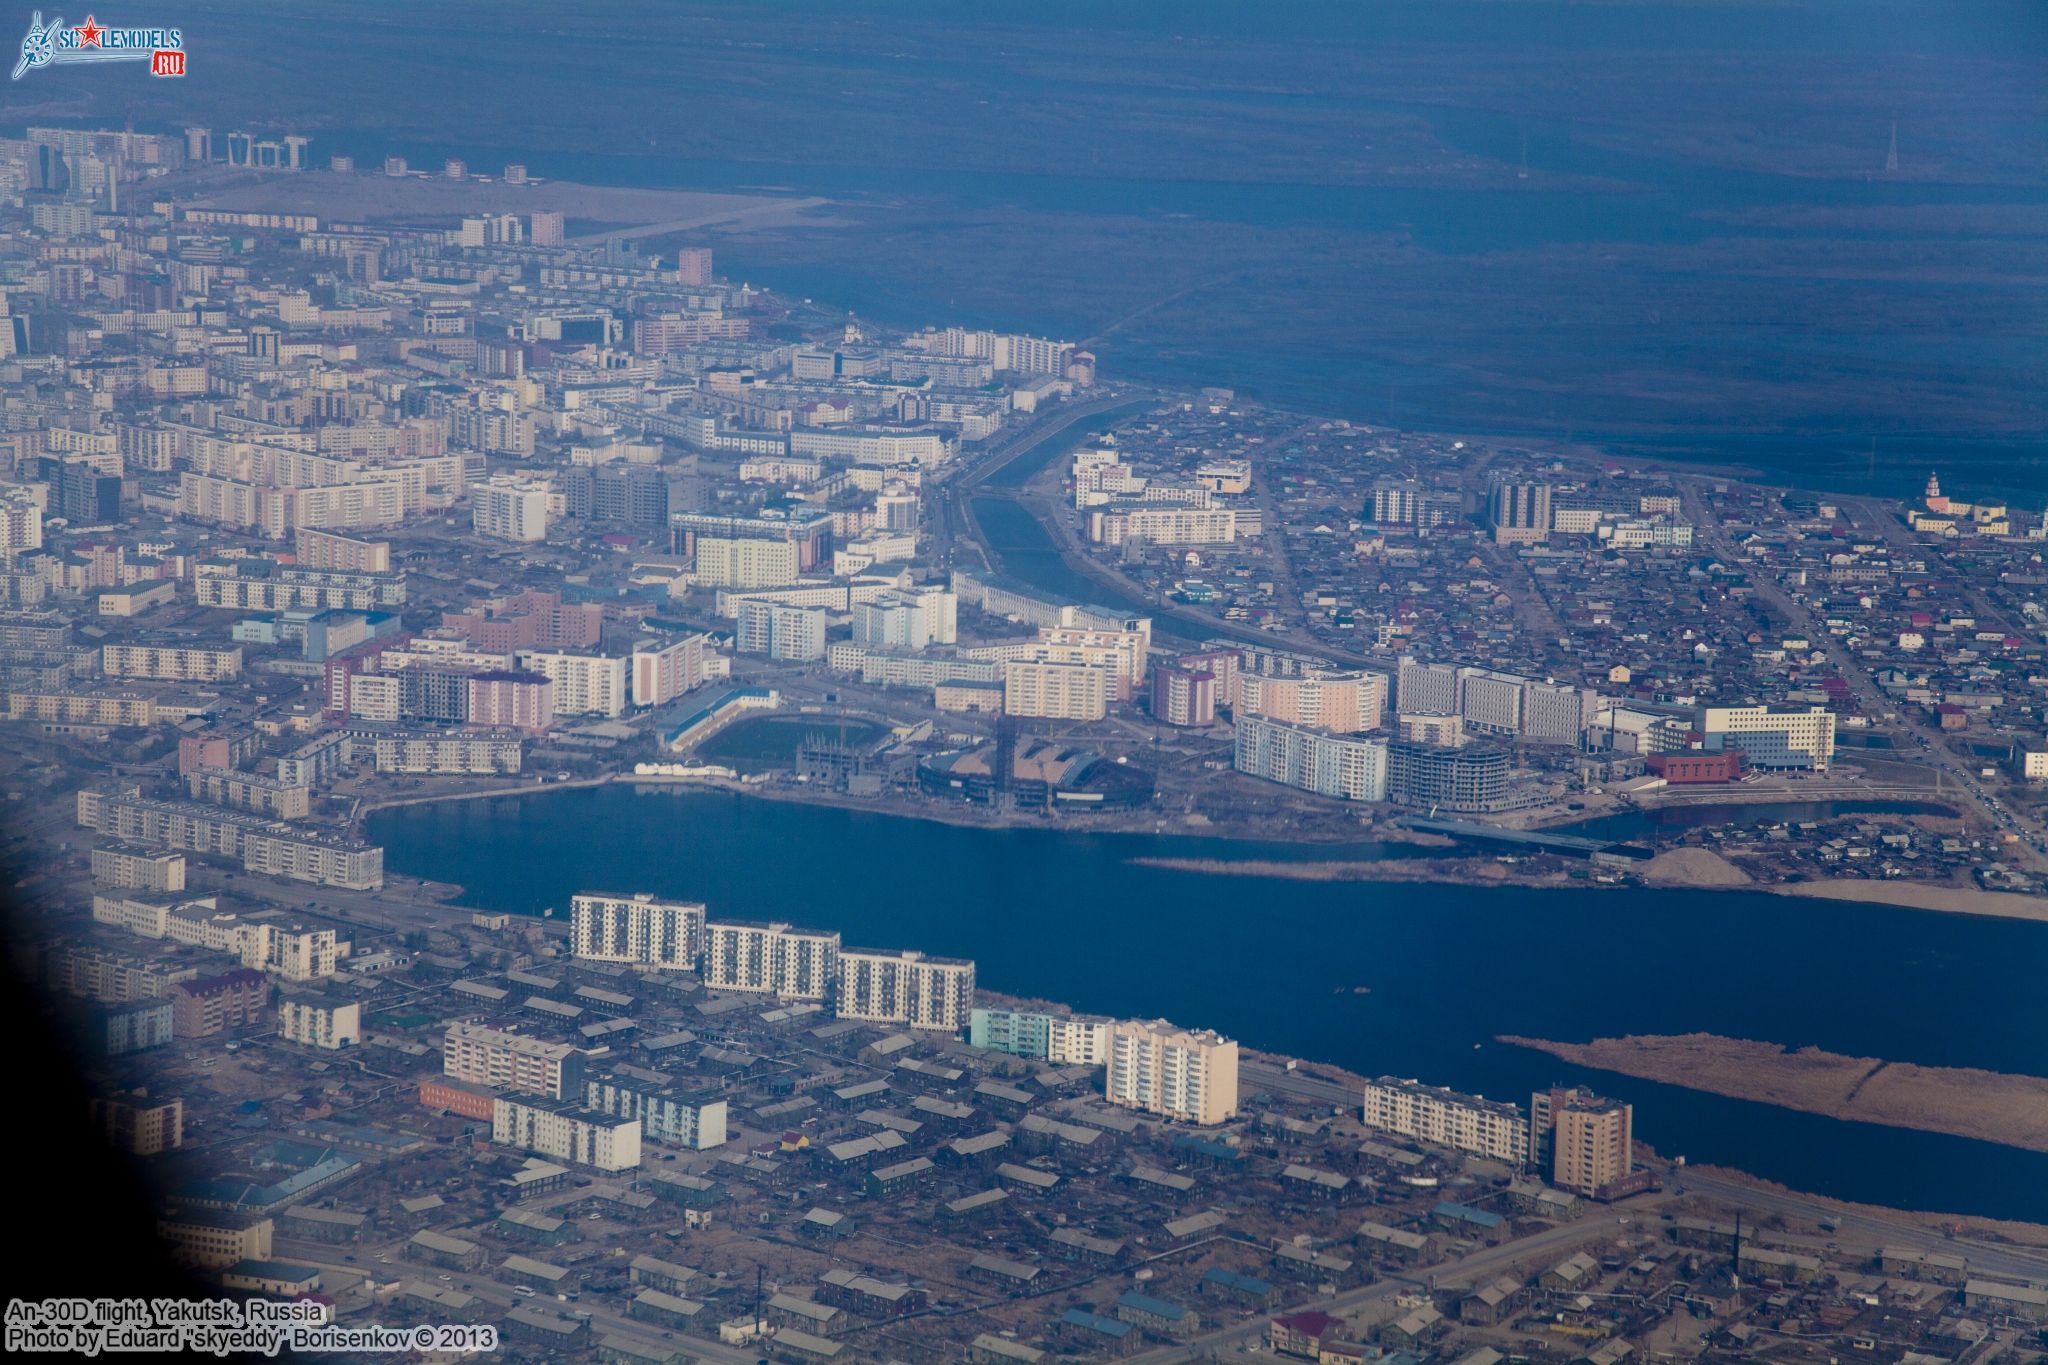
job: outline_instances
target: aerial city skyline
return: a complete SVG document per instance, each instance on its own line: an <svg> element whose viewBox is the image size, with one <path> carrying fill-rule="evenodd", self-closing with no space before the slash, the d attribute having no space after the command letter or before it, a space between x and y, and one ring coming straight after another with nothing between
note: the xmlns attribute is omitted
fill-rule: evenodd
<svg viewBox="0 0 2048 1365"><path fill-rule="evenodd" d="M1801 1351L2031 1361L2048 1353L2048 491L2010 378L2033 342L2002 322L2048 194L1988 113L2009 89L1996 65L1950 125L1908 109L1875 149L1752 168L1704 123L1690 144L1635 90L1625 133L1522 114L1523 134L1481 156L1451 114L1348 101L1316 41L1419 83L1462 44L1655 51L1655 27L1528 10L1483 41L1431 18L1389 18L1384 52L1347 20L1248 34L1242 88L1228 77L1157 131L1159 207L1089 204L1077 180L1127 171L1092 131L1064 147L1061 176L1033 185L1005 139L1049 137L1089 107L1134 138L1235 21L1192 14L1187 35L1073 22L1086 44L1129 42L1132 83L1111 97L993 18L1013 47L955 71L924 45L973 21L933 17L900 52L854 21L838 34L869 85L857 120L897 128L895 62L912 62L948 99L1045 100L1046 126L961 148L935 126L881 160L811 174L779 130L649 118L644 148L504 113L411 138L301 110L209 32L57 21L0 129L0 817L20 1036L70 1113L79 1180L110 1181L131 1260L42 1271L10 1348L424 1352L524 1360L1429 1362L1787 1359ZM783 107L747 91L755 72L819 61L789 16L702 11L687 62L706 110ZM1796 5L1754 50L1710 24L1682 39L1773 89L1810 36ZM1215 178L1179 156L1200 128L1299 153L1269 163L1275 189ZM1947 308L1975 310L1975 373L1905 362ZM1826 101L1892 50L1816 58L1811 130L1838 129ZM1472 194L1524 214L1520 242L1451 244ZM1410 216L1346 242L1316 194ZM1704 231L1611 234L1676 194ZM1886 406L1982 413L1947 446ZM1257 86L1299 50L1301 104ZM1412 325L1426 297L1470 364Z"/></svg>

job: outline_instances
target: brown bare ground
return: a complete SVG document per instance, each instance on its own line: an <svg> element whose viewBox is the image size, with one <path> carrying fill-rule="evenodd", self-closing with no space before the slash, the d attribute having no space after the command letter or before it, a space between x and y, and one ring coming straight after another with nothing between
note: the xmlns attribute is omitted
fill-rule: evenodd
<svg viewBox="0 0 2048 1365"><path fill-rule="evenodd" d="M1837 1118L1962 1136L2038 1151L2048 1151L2048 1079L1965 1068L1938 1068L1841 1055L1810 1047L1792 1051L1773 1044L1705 1034L1636 1036L1574 1044L1502 1035L1497 1041L1535 1049L1583 1066Z"/></svg>

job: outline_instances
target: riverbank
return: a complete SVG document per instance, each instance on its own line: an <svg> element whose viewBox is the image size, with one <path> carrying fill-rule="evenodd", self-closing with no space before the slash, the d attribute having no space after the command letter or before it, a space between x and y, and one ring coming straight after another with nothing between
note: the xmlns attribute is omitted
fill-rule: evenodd
<svg viewBox="0 0 2048 1365"><path fill-rule="evenodd" d="M1805 882L1752 887L1777 894L1815 899L1846 900L1945 913L1981 915L2048 923L2048 898L1954 886L1860 880L1851 882Z"/></svg>
<svg viewBox="0 0 2048 1365"><path fill-rule="evenodd" d="M1581 1045L1502 1034L1495 1041L1542 1052L1576 1065L1840 1119L1947 1134L2048 1153L2048 1078L1965 1068L1943 1068L1839 1054L1811 1047L1792 1050L1768 1043L1695 1033L1675 1036L1648 1035L1598 1039Z"/></svg>

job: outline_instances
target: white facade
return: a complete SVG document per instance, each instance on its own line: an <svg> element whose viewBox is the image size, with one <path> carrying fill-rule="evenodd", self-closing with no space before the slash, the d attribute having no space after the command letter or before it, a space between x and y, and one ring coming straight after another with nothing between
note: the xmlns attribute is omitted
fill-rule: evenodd
<svg viewBox="0 0 2048 1365"><path fill-rule="evenodd" d="M1702 708L1700 726L1707 750L1741 749L1757 768L1793 768L1825 771L1830 766L1835 740L1835 716L1823 707L1778 711L1766 706L1723 708Z"/></svg>
<svg viewBox="0 0 2048 1365"><path fill-rule="evenodd" d="M1384 801L1387 794L1387 747L1383 740L1340 736L1247 713L1234 720L1235 740L1234 762L1237 772L1323 795L1354 800Z"/></svg>
<svg viewBox="0 0 2048 1365"><path fill-rule="evenodd" d="M473 527L478 535L520 542L537 542L545 539L549 522L550 490L544 486L506 478L484 480L473 486Z"/></svg>
<svg viewBox="0 0 2048 1365"><path fill-rule="evenodd" d="M852 612L853 642L868 649L922 650L934 644L951 644L957 641L957 599L951 591L935 587L891 591L871 602L855 604Z"/></svg>
<svg viewBox="0 0 2048 1365"><path fill-rule="evenodd" d="M0 557L23 553L41 548L43 542L42 509L31 489L18 485L0 486Z"/></svg>
<svg viewBox="0 0 2048 1365"><path fill-rule="evenodd" d="M1010 662L1002 665L1005 713L1014 716L1086 721L1102 719L1107 713L1107 706L1112 687L1112 676L1108 669L1076 664L1028 662Z"/></svg>
<svg viewBox="0 0 2048 1365"><path fill-rule="evenodd" d="M695 540L693 577L699 586L735 588L763 588L787 586L798 582L798 547L790 540L746 537L716 537L699 535Z"/></svg>
<svg viewBox="0 0 2048 1365"><path fill-rule="evenodd" d="M734 645L736 652L765 654L774 659L809 662L824 658L826 651L827 614L823 608L790 606L754 600L742 600L737 605Z"/></svg>
<svg viewBox="0 0 2048 1365"><path fill-rule="evenodd" d="M796 928L784 923L710 922L704 926L705 944L701 973L704 985L712 989L770 994L782 999L823 1001L836 983L840 935Z"/></svg>
<svg viewBox="0 0 2048 1365"><path fill-rule="evenodd" d="M1379 1131L1447 1147L1515 1165L1525 1164L1530 1154L1530 1128L1526 1116L1514 1106L1408 1081L1382 1078L1365 1086L1362 1111L1364 1124Z"/></svg>
<svg viewBox="0 0 2048 1365"><path fill-rule="evenodd" d="M1235 1115L1238 1101L1238 1044L1213 1032L1182 1030L1163 1020L1119 1022L1109 1026L1109 1053L1105 1075L1105 1098L1114 1104L1205 1126L1223 1123Z"/></svg>
<svg viewBox="0 0 2048 1365"><path fill-rule="evenodd" d="M624 713L628 699L628 660L623 657L581 654L558 651L522 651L516 656L519 668L548 677L553 685L553 707L555 715L598 715L614 719Z"/></svg>
<svg viewBox="0 0 2048 1365"><path fill-rule="evenodd" d="M645 641L635 646L631 656L631 701L637 707L660 705L689 690L704 680L706 655L710 652L708 635L696 634L665 642Z"/></svg>
<svg viewBox="0 0 2048 1365"><path fill-rule="evenodd" d="M702 903L656 901L649 892L625 896L581 892L572 898L570 941L573 957L584 960L650 965L671 970L694 969L701 950L706 911Z"/></svg>
<svg viewBox="0 0 2048 1365"><path fill-rule="evenodd" d="M847 948L839 954L836 1006L838 1018L893 1023L957 1033L967 1025L975 987L975 964L971 961L928 957L913 951L892 952Z"/></svg>
<svg viewBox="0 0 2048 1365"><path fill-rule="evenodd" d="M324 1049L337 1049L359 1045L361 1041L360 1003L285 993L279 1004L279 1035L287 1041Z"/></svg>
<svg viewBox="0 0 2048 1365"><path fill-rule="evenodd" d="M499 1098L493 1102L492 1142L607 1172L634 1169L641 1165L641 1126L638 1120L622 1120L566 1106Z"/></svg>
<svg viewBox="0 0 2048 1365"><path fill-rule="evenodd" d="M581 1082L581 1054L572 1046L468 1023L450 1024L443 1038L443 1072L454 1079L523 1093L561 1098L576 1094Z"/></svg>

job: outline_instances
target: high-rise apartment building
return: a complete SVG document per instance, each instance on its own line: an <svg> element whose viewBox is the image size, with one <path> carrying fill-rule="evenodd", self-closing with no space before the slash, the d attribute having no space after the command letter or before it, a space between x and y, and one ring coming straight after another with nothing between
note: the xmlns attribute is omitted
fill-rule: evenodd
<svg viewBox="0 0 2048 1365"><path fill-rule="evenodd" d="M1451 665L1422 663L1409 655L1400 660L1396 677L1396 706L1400 712L1455 714L1459 712L1459 688L1458 669Z"/></svg>
<svg viewBox="0 0 2048 1365"><path fill-rule="evenodd" d="M1159 723L1185 727L1200 727L1213 724L1216 718L1217 684L1215 675L1207 669L1190 666L1183 660L1155 666L1152 673L1152 717Z"/></svg>
<svg viewBox="0 0 2048 1365"><path fill-rule="evenodd" d="M824 1001L836 982L840 940L839 934L795 928L785 923L713 922L704 925L705 946L701 970L704 985L712 989L770 994L782 999Z"/></svg>
<svg viewBox="0 0 2048 1365"><path fill-rule="evenodd" d="M855 602L852 611L853 643L872 649L921 650L935 644L951 644L957 640L957 597L950 591L932 585L919 588L892 590L869 602Z"/></svg>
<svg viewBox="0 0 2048 1365"><path fill-rule="evenodd" d="M627 896L582 892L571 899L570 947L574 958L585 960L649 965L672 970L694 969L701 950L707 911L702 903L659 901L647 892Z"/></svg>
<svg viewBox="0 0 2048 1365"><path fill-rule="evenodd" d="M1552 487L1543 483L1502 481L1492 486L1489 503L1489 522L1495 542L1501 544L1542 543L1546 541L1552 528Z"/></svg>
<svg viewBox="0 0 2048 1365"><path fill-rule="evenodd" d="M1433 744L1399 740L1387 744L1387 801L1460 813L1491 813L1507 809L1511 798L1508 751L1492 746L1471 745L1448 749Z"/></svg>
<svg viewBox="0 0 2048 1365"><path fill-rule="evenodd" d="M450 1024L443 1039L443 1073L457 1080L528 1094L561 1098L581 1095L584 1054L569 1044L551 1042L467 1022Z"/></svg>
<svg viewBox="0 0 2048 1365"><path fill-rule="evenodd" d="M624 1068L612 1075L588 1079L585 1088L585 1102L591 1111L620 1118L635 1119L641 1123L643 1138L675 1144L693 1150L707 1150L724 1144L728 1139L728 1101L671 1087L654 1074L635 1068Z"/></svg>
<svg viewBox="0 0 2048 1365"><path fill-rule="evenodd" d="M178 1098L153 1103L144 1091L138 1091L107 1099L94 1098L90 1103L90 1125L113 1149L139 1156L150 1156L182 1146L183 1101Z"/></svg>
<svg viewBox="0 0 2048 1365"><path fill-rule="evenodd" d="M1548 1158L1553 1184L1591 1198L1613 1198L1633 1185L1632 1106L1580 1088L1555 1087L1531 1095L1532 1154L1541 1162Z"/></svg>
<svg viewBox="0 0 2048 1365"><path fill-rule="evenodd" d="M518 1100L500 1096L493 1101L492 1143L604 1171L621 1171L640 1167L642 1128L638 1119L621 1119L585 1110L577 1100L557 1102Z"/></svg>
<svg viewBox="0 0 2048 1365"><path fill-rule="evenodd" d="M520 670L546 677L552 683L551 705L554 716L595 715L616 719L628 708L629 669L627 657L544 650L527 650L515 655Z"/></svg>
<svg viewBox="0 0 2048 1365"><path fill-rule="evenodd" d="M300 567L358 573L389 573L391 568L389 542L365 540L303 526L295 531L293 545L295 561Z"/></svg>
<svg viewBox="0 0 2048 1365"><path fill-rule="evenodd" d="M1385 1076L1365 1086L1362 1110L1363 1123L1377 1130L1520 1166L1530 1158L1530 1128L1527 1118L1516 1106Z"/></svg>
<svg viewBox="0 0 2048 1365"><path fill-rule="evenodd" d="M969 1044L1026 1058L1042 1059L1057 1065L1096 1066L1107 1064L1112 1021L1105 1017L998 1008L976 1008L970 1011Z"/></svg>
<svg viewBox="0 0 2048 1365"><path fill-rule="evenodd" d="M700 535L695 538L693 576L700 586L748 589L787 586L798 581L800 547L793 541L746 537Z"/></svg>
<svg viewBox="0 0 2048 1365"><path fill-rule="evenodd" d="M1426 531L1458 519L1462 514L1462 498L1454 491L1434 490L1413 481L1384 481L1373 485L1370 515L1375 524L1382 526L1410 526L1419 531Z"/></svg>
<svg viewBox="0 0 2048 1365"><path fill-rule="evenodd" d="M737 604L734 646L735 652L765 654L772 658L793 661L810 662L822 659L826 652L827 612L821 608L794 606L745 598Z"/></svg>
<svg viewBox="0 0 2048 1365"><path fill-rule="evenodd" d="M975 983L975 963L967 960L929 957L914 951L897 952L847 948L839 952L836 1009L838 1018L908 1025L912 1027L958 1033L968 1024Z"/></svg>
<svg viewBox="0 0 2048 1365"><path fill-rule="evenodd" d="M543 485L503 476L479 482L471 487L473 502L473 528L478 535L520 542L538 542L544 540L548 530L551 492Z"/></svg>
<svg viewBox="0 0 2048 1365"><path fill-rule="evenodd" d="M1113 689L1113 676L1110 669L1083 664L1017 661L1002 664L1005 715L1077 721L1099 720L1106 716L1109 697Z"/></svg>
<svg viewBox="0 0 2048 1365"><path fill-rule="evenodd" d="M1236 716L1261 715L1276 720L1346 734L1379 728L1387 698L1387 677L1377 672L1332 673L1316 672L1295 676L1271 676L1247 670L1238 677Z"/></svg>
<svg viewBox="0 0 2048 1365"><path fill-rule="evenodd" d="M1388 745L1384 740L1338 735L1253 714L1242 714L1234 720L1235 739L1234 762L1237 772L1327 796L1369 801L1386 800L1388 789Z"/></svg>
<svg viewBox="0 0 2048 1365"><path fill-rule="evenodd" d="M0 558L39 549L43 545L42 522L42 508L29 488L16 485L0 486Z"/></svg>
<svg viewBox="0 0 2048 1365"><path fill-rule="evenodd" d="M632 705L641 707L661 705L690 690L705 679L708 660L712 653L708 634L698 633L670 639L640 641L630 655Z"/></svg>
<svg viewBox="0 0 2048 1365"><path fill-rule="evenodd" d="M311 1047L334 1050L360 1045L361 1041L361 1005L359 1001L310 993L286 992L279 1002L279 1036L288 1041Z"/></svg>
<svg viewBox="0 0 2048 1365"><path fill-rule="evenodd" d="M1114 1104L1205 1126L1223 1123L1236 1114L1238 1098L1238 1044L1211 1031L1183 1030L1163 1020L1118 1022L1109 1026L1104 1098Z"/></svg>

